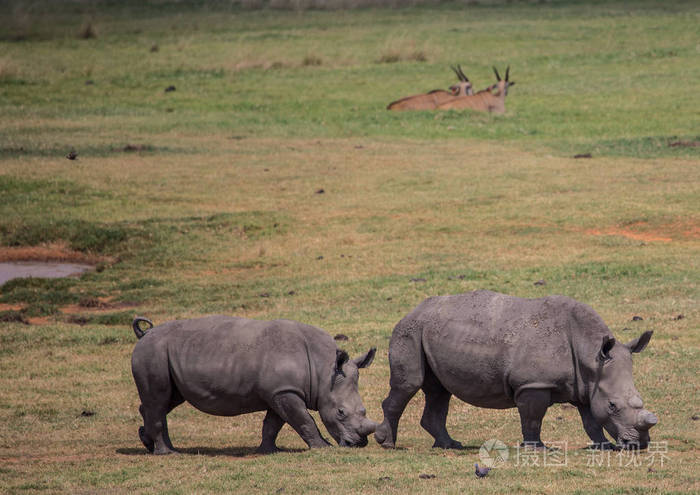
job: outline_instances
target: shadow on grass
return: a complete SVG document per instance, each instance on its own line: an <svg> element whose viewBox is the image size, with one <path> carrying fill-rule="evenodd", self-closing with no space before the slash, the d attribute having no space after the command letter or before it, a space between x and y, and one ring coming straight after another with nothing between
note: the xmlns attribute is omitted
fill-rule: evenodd
<svg viewBox="0 0 700 495"><path fill-rule="evenodd" d="M183 455L201 455L211 457L218 457L222 456L229 457L255 457L267 454L261 454L257 452L257 447L230 447L222 448L202 447L176 448L178 454ZM115 451L119 454L133 456L141 456L152 455L144 448L120 448ZM285 453L299 453L309 449L294 449L280 448L278 452Z"/></svg>

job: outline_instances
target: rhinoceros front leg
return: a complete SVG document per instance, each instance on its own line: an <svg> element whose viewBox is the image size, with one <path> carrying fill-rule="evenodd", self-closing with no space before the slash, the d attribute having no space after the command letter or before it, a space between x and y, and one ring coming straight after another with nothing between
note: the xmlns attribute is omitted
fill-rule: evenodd
<svg viewBox="0 0 700 495"><path fill-rule="evenodd" d="M581 417L585 431L593 442L591 446L593 448L604 450L614 450L615 447L609 442L605 436L603 429L594 418L589 405L577 405L577 407Z"/></svg>
<svg viewBox="0 0 700 495"><path fill-rule="evenodd" d="M331 444L323 438L314 420L308 412L305 402L296 394L292 392L285 392L276 395L272 402L272 408L282 421L288 423L297 432L310 448L328 447ZM269 431L277 425L272 419Z"/></svg>
<svg viewBox="0 0 700 495"><path fill-rule="evenodd" d="M279 450L276 446L276 439L278 434L285 422L274 410L270 409L269 408L263 421L262 438L261 443L257 450L258 453L265 454L275 453Z"/></svg>
<svg viewBox="0 0 700 495"><path fill-rule="evenodd" d="M551 402L551 391L548 389L526 389L519 392L516 399L516 404L520 415L522 432L524 440L523 444L525 447L546 448L541 439L541 427L543 418Z"/></svg>

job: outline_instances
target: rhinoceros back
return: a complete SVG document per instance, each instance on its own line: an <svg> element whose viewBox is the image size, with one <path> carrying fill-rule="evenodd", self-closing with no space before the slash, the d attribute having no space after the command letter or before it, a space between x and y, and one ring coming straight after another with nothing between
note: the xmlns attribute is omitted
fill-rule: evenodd
<svg viewBox="0 0 700 495"><path fill-rule="evenodd" d="M300 395L310 405L314 404L319 372L326 360L329 368L333 358L335 345L331 337L319 329L288 320L264 321L224 316L213 316L197 319L172 321L151 329L137 344L132 360L166 360L172 381L183 398L199 409L215 415L234 415L266 409L273 396L281 391L292 391Z"/></svg>
<svg viewBox="0 0 700 495"><path fill-rule="evenodd" d="M500 408L513 407L515 395L524 387L557 389L565 395L573 387L574 371L571 331L580 333L572 313L586 306L566 297L554 296L538 299L524 299L486 291L477 291L471 293L430 298L420 305L399 324L406 328L413 327L420 329L422 346L427 364L445 388L464 401L481 407Z"/></svg>

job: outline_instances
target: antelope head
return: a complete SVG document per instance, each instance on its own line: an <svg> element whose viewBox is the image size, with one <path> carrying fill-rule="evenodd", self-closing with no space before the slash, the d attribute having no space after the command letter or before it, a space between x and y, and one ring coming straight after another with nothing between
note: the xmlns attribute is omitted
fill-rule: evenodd
<svg viewBox="0 0 700 495"><path fill-rule="evenodd" d="M453 96L458 96L473 95L473 91L471 83L463 72L460 65L457 65L457 68L450 66L457 76L460 82L459 84L454 85L449 88Z"/></svg>
<svg viewBox="0 0 700 495"><path fill-rule="evenodd" d="M497 83L489 88L492 91L496 90L497 94L503 94L505 97L508 93L508 88L516 83L513 81L509 81L509 66L507 67L504 80L502 80L500 75L494 65L493 70L497 79Z"/></svg>

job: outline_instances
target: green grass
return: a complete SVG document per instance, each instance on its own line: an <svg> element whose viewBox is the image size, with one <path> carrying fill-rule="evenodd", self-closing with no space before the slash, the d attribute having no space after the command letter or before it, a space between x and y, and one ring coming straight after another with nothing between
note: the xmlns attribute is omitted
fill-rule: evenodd
<svg viewBox="0 0 700 495"><path fill-rule="evenodd" d="M54 243L103 260L100 269L73 280L13 280L0 289L0 492L9 493L139 492L388 493L686 493L700 490L697 416L698 308L700 201L699 147L687 145L700 140L697 4L693 2L456 2L405 8L307 9L249 8L234 2L39 2L0 3L0 252ZM544 440L569 442L569 464L564 468L523 467L511 462L480 481L471 474L481 443L494 436L512 446L520 441L518 412L480 409L452 400L448 429L469 448L459 452L433 451L430 436L420 428L421 393L411 402L399 428L399 451L384 451L373 441L363 450L308 451L293 430L285 426L278 441L286 452L260 458L252 453L259 442L262 414L219 419L182 406L169 415L171 438L186 455L164 458L146 456L136 433L141 421L129 361L135 339L129 323L136 314L160 321L218 313L266 319L293 318L351 337L343 346L353 355L378 346L376 362L364 372L359 386L370 417L379 420L388 385L388 339L396 322L426 297L487 288L529 298L563 293L593 306L623 343L654 329L651 346L635 359L636 386L659 419L651 440L669 442L668 464L654 467L590 467L585 435L575 410L554 405L545 418ZM490 66L511 66L512 87L502 117L462 112L388 113L385 105L399 97L453 84L450 65L459 63L478 89L494 81ZM82 38L89 25L95 37ZM64 158L74 148L78 160Z"/></svg>

